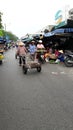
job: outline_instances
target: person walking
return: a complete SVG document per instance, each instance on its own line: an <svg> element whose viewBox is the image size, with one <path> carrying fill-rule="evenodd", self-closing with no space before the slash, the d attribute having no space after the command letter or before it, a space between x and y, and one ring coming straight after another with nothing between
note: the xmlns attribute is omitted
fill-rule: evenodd
<svg viewBox="0 0 73 130"><path fill-rule="evenodd" d="M31 41L31 44L29 46L30 58L33 60L35 60L36 56L36 48L35 41Z"/></svg>
<svg viewBox="0 0 73 130"><path fill-rule="evenodd" d="M27 51L27 49L25 47L23 42L19 42L18 45L17 53L19 54L19 64L21 67L22 61L24 65L25 63L25 59Z"/></svg>

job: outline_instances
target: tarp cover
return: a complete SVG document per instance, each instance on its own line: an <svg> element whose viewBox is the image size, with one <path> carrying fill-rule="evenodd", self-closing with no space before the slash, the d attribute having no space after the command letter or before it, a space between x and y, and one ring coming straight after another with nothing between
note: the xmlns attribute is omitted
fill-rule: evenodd
<svg viewBox="0 0 73 130"><path fill-rule="evenodd" d="M45 37L49 37L55 35L56 34L69 33L73 33L73 28L60 28L62 29L57 29L51 32L45 33L44 35Z"/></svg>

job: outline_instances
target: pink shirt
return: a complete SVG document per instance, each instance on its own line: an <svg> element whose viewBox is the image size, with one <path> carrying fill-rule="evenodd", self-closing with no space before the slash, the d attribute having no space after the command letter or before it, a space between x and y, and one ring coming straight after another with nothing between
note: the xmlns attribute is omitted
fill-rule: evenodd
<svg viewBox="0 0 73 130"><path fill-rule="evenodd" d="M25 55L26 55L26 48L23 46L19 46L18 48L18 52L20 56Z"/></svg>
<svg viewBox="0 0 73 130"><path fill-rule="evenodd" d="M37 44L37 48L41 49L44 48L43 44Z"/></svg>
<svg viewBox="0 0 73 130"><path fill-rule="evenodd" d="M58 51L55 51L55 54L58 58L59 52Z"/></svg>

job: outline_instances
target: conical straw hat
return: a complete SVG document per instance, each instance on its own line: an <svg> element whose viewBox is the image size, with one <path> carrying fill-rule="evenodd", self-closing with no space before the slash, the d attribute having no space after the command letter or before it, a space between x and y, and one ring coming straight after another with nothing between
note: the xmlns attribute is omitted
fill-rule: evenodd
<svg viewBox="0 0 73 130"><path fill-rule="evenodd" d="M63 53L63 50L59 50L60 53Z"/></svg>
<svg viewBox="0 0 73 130"><path fill-rule="evenodd" d="M21 46L25 44L23 42L19 42L18 45Z"/></svg>

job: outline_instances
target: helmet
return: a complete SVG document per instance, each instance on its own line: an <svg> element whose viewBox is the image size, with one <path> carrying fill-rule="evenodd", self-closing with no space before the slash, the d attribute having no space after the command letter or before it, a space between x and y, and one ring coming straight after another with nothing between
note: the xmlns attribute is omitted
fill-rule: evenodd
<svg viewBox="0 0 73 130"><path fill-rule="evenodd" d="M42 43L42 40L39 40L39 43Z"/></svg>

